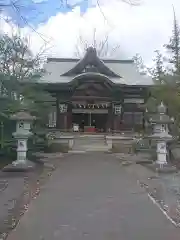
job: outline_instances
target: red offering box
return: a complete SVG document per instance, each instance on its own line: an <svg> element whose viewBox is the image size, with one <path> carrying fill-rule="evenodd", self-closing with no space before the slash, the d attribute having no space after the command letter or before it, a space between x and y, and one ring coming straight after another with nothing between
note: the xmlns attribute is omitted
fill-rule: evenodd
<svg viewBox="0 0 180 240"><path fill-rule="evenodd" d="M85 132L96 132L96 128L92 126L85 126Z"/></svg>

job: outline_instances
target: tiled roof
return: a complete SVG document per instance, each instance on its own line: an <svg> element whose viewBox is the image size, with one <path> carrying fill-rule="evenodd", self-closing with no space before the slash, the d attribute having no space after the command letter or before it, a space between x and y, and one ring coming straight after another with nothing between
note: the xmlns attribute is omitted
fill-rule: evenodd
<svg viewBox="0 0 180 240"><path fill-rule="evenodd" d="M122 60L104 59L100 59L97 57L102 63L106 67L113 73L115 74L108 78L115 84L140 85L153 85L153 82L151 77L143 75L138 71L136 66L133 61L134 60ZM44 66L46 73L40 80L39 82L46 83L70 83L76 76L77 75L71 76L61 76L63 75L69 71L77 66L84 59L56 58L49 58L47 62Z"/></svg>

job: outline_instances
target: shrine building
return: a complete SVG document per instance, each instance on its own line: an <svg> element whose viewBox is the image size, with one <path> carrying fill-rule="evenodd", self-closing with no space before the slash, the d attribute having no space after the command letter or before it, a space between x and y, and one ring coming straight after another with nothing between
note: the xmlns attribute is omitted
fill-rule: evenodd
<svg viewBox="0 0 180 240"><path fill-rule="evenodd" d="M49 127L59 129L62 131L71 131L75 125L79 127L79 131L92 132L116 132L128 130L141 130L144 126L144 110L143 106L149 95L148 89L153 83L152 79L149 77L139 73L133 61L133 60L100 59L96 53L96 49L89 47L82 59L62 58L48 58L44 67L46 72L44 76L40 80L41 86L55 97L54 108L49 117Z"/></svg>

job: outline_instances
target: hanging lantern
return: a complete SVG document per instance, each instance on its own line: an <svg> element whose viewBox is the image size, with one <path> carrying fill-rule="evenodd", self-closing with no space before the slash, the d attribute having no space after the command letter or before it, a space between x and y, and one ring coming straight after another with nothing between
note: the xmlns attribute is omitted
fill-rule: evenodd
<svg viewBox="0 0 180 240"><path fill-rule="evenodd" d="M67 112L68 105L66 104L59 104L59 107L60 113L64 113Z"/></svg>
<svg viewBox="0 0 180 240"><path fill-rule="evenodd" d="M120 115L122 111L122 106L120 105L115 105L114 107L114 111L115 115Z"/></svg>

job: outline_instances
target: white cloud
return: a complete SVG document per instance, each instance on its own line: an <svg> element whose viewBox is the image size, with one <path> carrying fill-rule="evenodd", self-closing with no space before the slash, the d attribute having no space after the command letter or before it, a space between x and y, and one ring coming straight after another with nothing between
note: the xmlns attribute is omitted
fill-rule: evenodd
<svg viewBox="0 0 180 240"><path fill-rule="evenodd" d="M177 17L180 19L180 0L142 0L141 6L133 7L123 3L118 0L101 0L104 4L102 5L101 10L97 7L91 8L85 13L83 17L81 16L79 8L74 9L74 11L66 14L59 13L55 16L50 18L46 24L42 24L37 28L37 32L40 33L48 39L52 39L50 44L54 46L48 51L48 55L60 57L71 57L74 55L75 47L79 33L83 34L87 38L91 40L93 29L95 26L100 37L101 36L111 30L110 35L109 35L111 44L119 44L121 48L116 57L121 58L130 58L137 53L141 54L147 63L151 62L155 49L162 49L163 44L168 42L170 36L172 31L173 16L172 5L173 3L175 8ZM43 42L39 35L31 30L26 28L23 32L31 34L31 44L33 51L37 52ZM108 21L105 20L101 12L102 10Z"/></svg>

